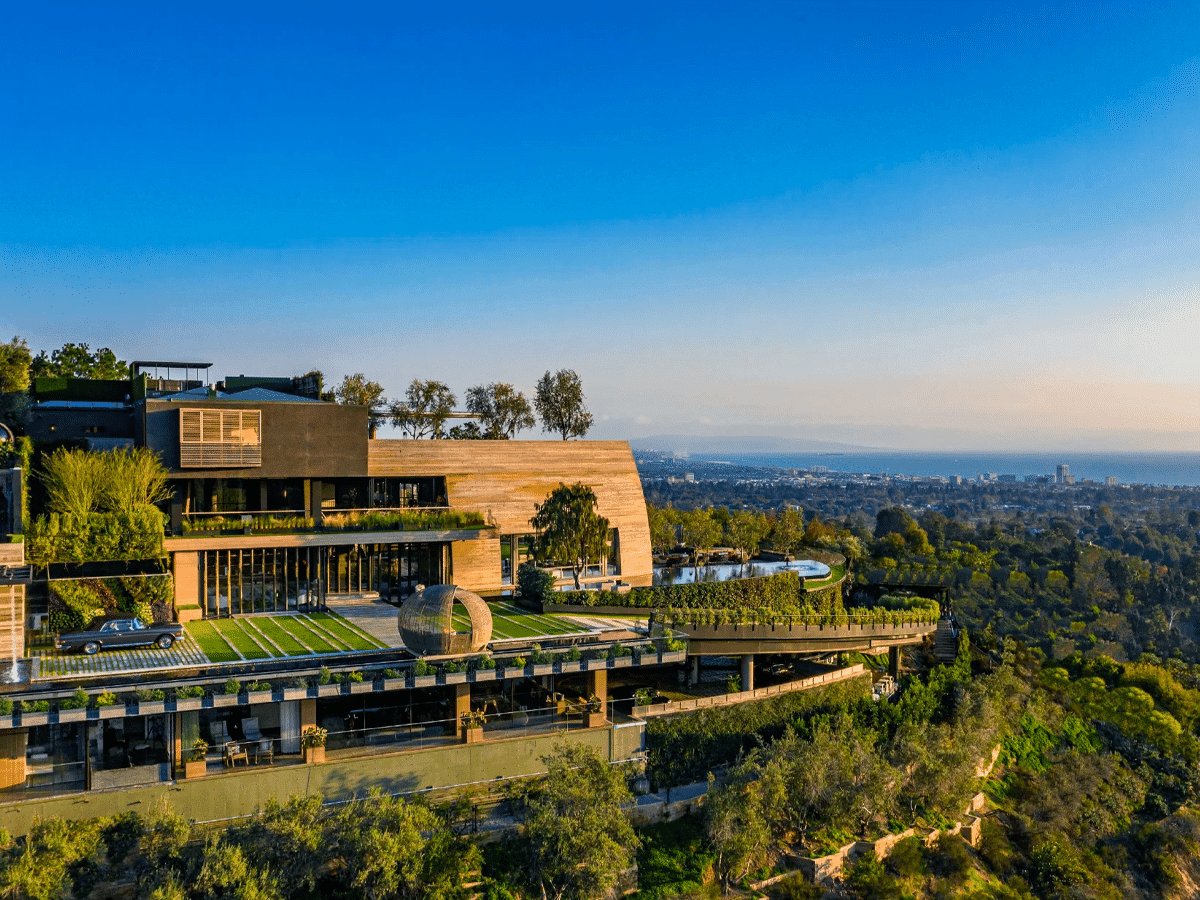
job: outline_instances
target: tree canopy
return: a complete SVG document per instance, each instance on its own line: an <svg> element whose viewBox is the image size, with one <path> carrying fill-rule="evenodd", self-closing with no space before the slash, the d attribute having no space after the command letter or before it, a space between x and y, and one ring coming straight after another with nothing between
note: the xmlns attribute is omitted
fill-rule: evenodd
<svg viewBox="0 0 1200 900"><path fill-rule="evenodd" d="M608 552L609 521L596 511L597 499L592 489L580 483L569 486L560 484L537 509L531 521L538 534L538 550L540 558L571 566L576 591L580 589L580 576L590 561L605 560Z"/></svg>
<svg viewBox="0 0 1200 900"><path fill-rule="evenodd" d="M391 405L391 422L407 435L415 439L426 438L439 439L445 436L443 432L445 424L457 401L456 397L447 385L439 381L414 379L407 388L404 400Z"/></svg>
<svg viewBox="0 0 1200 900"><path fill-rule="evenodd" d="M584 405L584 394L579 376L572 370L564 369L553 374L548 370L537 383L534 403L544 431L560 433L564 441L572 437L584 437L594 422L593 417Z"/></svg>
<svg viewBox="0 0 1200 900"><path fill-rule="evenodd" d="M0 343L0 393L13 393L29 390L29 374L32 361L31 353L24 339L14 336L11 342Z"/></svg>
<svg viewBox="0 0 1200 900"><path fill-rule="evenodd" d="M531 406L525 395L508 383L491 383L468 388L466 403L467 410L478 418L480 424L473 430L465 428L452 430L452 436L463 438L479 437L484 439L499 440L511 439L517 432L533 427L536 423Z"/></svg>
<svg viewBox="0 0 1200 900"><path fill-rule="evenodd" d="M380 384L367 378L362 372L346 376L334 392L337 402L347 405L359 405L368 407L368 428L370 437L374 438L379 425L384 421L384 416L373 412L377 408L385 403L384 390Z"/></svg>
<svg viewBox="0 0 1200 900"><path fill-rule="evenodd" d="M618 874L632 865L639 841L624 812L633 800L622 769L608 765L589 745L563 744L544 759L548 771L538 790L528 796L524 828L528 877L548 900L588 900L605 895L615 886Z"/></svg>
<svg viewBox="0 0 1200 900"><path fill-rule="evenodd" d="M58 377L109 380L127 379L130 374L128 362L118 359L110 348L102 348L92 351L87 343L65 343L62 347L53 351L48 357L43 350L32 360L29 373L30 377Z"/></svg>

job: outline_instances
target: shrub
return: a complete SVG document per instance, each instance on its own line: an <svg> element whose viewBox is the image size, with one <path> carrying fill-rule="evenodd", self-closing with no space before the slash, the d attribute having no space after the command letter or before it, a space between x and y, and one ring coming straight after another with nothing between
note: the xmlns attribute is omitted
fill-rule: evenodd
<svg viewBox="0 0 1200 900"><path fill-rule="evenodd" d="M223 691L225 695L235 696L241 693L242 687L241 683L237 678L230 676L227 680L224 685Z"/></svg>
<svg viewBox="0 0 1200 900"><path fill-rule="evenodd" d="M553 662L554 656L549 652L542 649L540 645L535 643L531 648L531 660L536 665L548 664Z"/></svg>
<svg viewBox="0 0 1200 900"><path fill-rule="evenodd" d="M208 743L201 738L197 737L190 749L191 762L198 762L203 761L209 747Z"/></svg>
<svg viewBox="0 0 1200 900"><path fill-rule="evenodd" d="M510 660L509 665L515 669L522 670L526 667L527 663L525 657L521 656L517 656Z"/></svg>
<svg viewBox="0 0 1200 900"><path fill-rule="evenodd" d="M197 685L181 686L175 688L175 695L177 699L197 698L204 696L204 687Z"/></svg>
<svg viewBox="0 0 1200 900"><path fill-rule="evenodd" d="M304 730L301 736L301 743L303 748L308 749L316 748L325 746L328 735L328 731L324 728L314 726Z"/></svg>
<svg viewBox="0 0 1200 900"><path fill-rule="evenodd" d="M89 695L82 687L78 687L71 697L60 700L58 705L60 710L81 709L87 707L89 702Z"/></svg>
<svg viewBox="0 0 1200 900"><path fill-rule="evenodd" d="M267 682L254 681L249 684L245 688L247 692L259 692L272 690L271 684Z"/></svg>
<svg viewBox="0 0 1200 900"><path fill-rule="evenodd" d="M607 654L609 659L614 659L627 657L631 656L632 650L627 646L623 645L618 642L614 642L610 647Z"/></svg>
<svg viewBox="0 0 1200 900"><path fill-rule="evenodd" d="M455 659L447 662L443 665L443 672L448 673L460 673L467 670L467 666L464 660Z"/></svg>
<svg viewBox="0 0 1200 900"><path fill-rule="evenodd" d="M6 697L0 697L0 715L5 716L11 715L13 711L13 701Z"/></svg>
<svg viewBox="0 0 1200 900"><path fill-rule="evenodd" d="M148 702L161 701L165 699L164 691L160 689L139 688L132 693L137 702Z"/></svg>
<svg viewBox="0 0 1200 900"><path fill-rule="evenodd" d="M382 676L386 679L394 679L402 677L402 673L396 669L388 668L383 671Z"/></svg>
<svg viewBox="0 0 1200 900"><path fill-rule="evenodd" d="M477 670L494 670L496 667L496 660L492 657L488 655L485 655L473 658L472 662Z"/></svg>
<svg viewBox="0 0 1200 900"><path fill-rule="evenodd" d="M415 676L420 677L426 676L434 674L435 670L436 669L423 659L418 659L413 667L413 672Z"/></svg>
<svg viewBox="0 0 1200 900"><path fill-rule="evenodd" d="M517 578L518 591L522 598L544 603L550 601L554 593L555 577L551 572L539 568L533 564L527 562L521 564L518 569Z"/></svg>
<svg viewBox="0 0 1200 900"><path fill-rule="evenodd" d="M95 698L95 704L97 708L113 706L117 703L118 698L115 693L106 690L100 694ZM178 693L178 688L176 692Z"/></svg>
<svg viewBox="0 0 1200 900"><path fill-rule="evenodd" d="M21 709L22 713L35 713L48 712L50 707L49 700L40 700L38 701L23 701Z"/></svg>
<svg viewBox="0 0 1200 900"><path fill-rule="evenodd" d="M333 678L332 674L328 668L323 666L320 670L317 679L317 685L327 685L332 683Z"/></svg>

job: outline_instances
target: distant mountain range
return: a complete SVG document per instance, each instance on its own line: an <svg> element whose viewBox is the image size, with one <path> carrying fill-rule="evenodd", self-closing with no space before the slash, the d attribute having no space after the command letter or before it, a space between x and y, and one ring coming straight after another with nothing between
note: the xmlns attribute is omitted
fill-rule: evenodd
<svg viewBox="0 0 1200 900"><path fill-rule="evenodd" d="M878 451L882 449L857 445L826 441L769 436L708 436L686 435L656 435L629 439L630 447L640 450L651 450L670 453L701 453L705 454L722 453L837 453Z"/></svg>

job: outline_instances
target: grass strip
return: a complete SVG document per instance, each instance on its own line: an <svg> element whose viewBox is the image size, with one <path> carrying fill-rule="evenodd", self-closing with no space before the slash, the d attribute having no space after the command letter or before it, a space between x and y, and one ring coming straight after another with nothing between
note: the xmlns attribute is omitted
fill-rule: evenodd
<svg viewBox="0 0 1200 900"><path fill-rule="evenodd" d="M339 639L344 641L356 650L387 649L384 645L368 634L354 627L342 617L327 613L313 613L309 616Z"/></svg>
<svg viewBox="0 0 1200 900"><path fill-rule="evenodd" d="M511 637L539 637L545 633L527 627L511 620L506 617L493 615L493 630L496 631L496 624L497 618L503 622L503 630L509 633L504 636Z"/></svg>
<svg viewBox="0 0 1200 900"><path fill-rule="evenodd" d="M232 662L242 659L209 621L194 621L186 624L185 628L190 637L194 640L212 663Z"/></svg>
<svg viewBox="0 0 1200 900"><path fill-rule="evenodd" d="M278 625L273 619L265 617L255 619L254 626L266 636L281 650L289 656L311 655L311 651L297 640L294 636Z"/></svg>
<svg viewBox="0 0 1200 900"><path fill-rule="evenodd" d="M317 653L331 653L340 652L343 648L334 645L318 632L311 628L300 617L288 617L275 622Z"/></svg>
<svg viewBox="0 0 1200 900"><path fill-rule="evenodd" d="M217 620L213 625L223 638L239 652L245 659L259 659L270 658L274 655L256 643L253 637L241 627L240 623L233 619Z"/></svg>
<svg viewBox="0 0 1200 900"><path fill-rule="evenodd" d="M353 621L335 612L329 612L332 622L337 624L371 644L373 648L380 649L388 649L390 645L382 641ZM392 621L395 622L394 616Z"/></svg>
<svg viewBox="0 0 1200 900"><path fill-rule="evenodd" d="M321 623L313 620L309 614L303 614L298 618L308 627L340 651L348 651L356 649L344 639L334 633L327 627Z"/></svg>
<svg viewBox="0 0 1200 900"><path fill-rule="evenodd" d="M572 633L575 629L569 627L561 621L542 614L531 613L515 605L504 603L496 603L493 610L512 620L520 622L530 628L540 628L544 634L561 634Z"/></svg>

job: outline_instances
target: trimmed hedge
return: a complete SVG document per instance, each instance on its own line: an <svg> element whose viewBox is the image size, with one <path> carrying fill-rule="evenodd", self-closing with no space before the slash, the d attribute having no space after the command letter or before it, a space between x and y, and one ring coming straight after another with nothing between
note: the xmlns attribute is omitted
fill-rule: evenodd
<svg viewBox="0 0 1200 900"><path fill-rule="evenodd" d="M27 558L34 565L45 566L51 563L149 559L163 557L164 515L153 505L147 504L128 512L92 512L85 516L62 515L55 513L39 517L31 523L25 542Z"/></svg>

